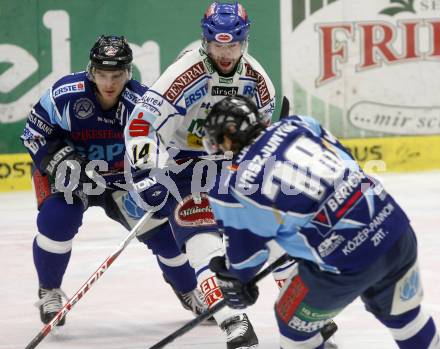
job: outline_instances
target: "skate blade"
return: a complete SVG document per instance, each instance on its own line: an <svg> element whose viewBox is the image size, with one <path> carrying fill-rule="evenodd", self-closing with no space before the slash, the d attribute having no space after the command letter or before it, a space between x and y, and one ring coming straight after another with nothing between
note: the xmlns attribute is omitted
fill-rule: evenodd
<svg viewBox="0 0 440 349"><path fill-rule="evenodd" d="M324 349L337 349L338 347L335 340L334 336L331 337L325 342Z"/></svg>

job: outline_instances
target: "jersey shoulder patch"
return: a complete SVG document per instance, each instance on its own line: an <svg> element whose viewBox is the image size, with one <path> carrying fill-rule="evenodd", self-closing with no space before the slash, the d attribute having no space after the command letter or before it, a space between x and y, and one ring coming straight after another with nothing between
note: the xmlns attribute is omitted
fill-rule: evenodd
<svg viewBox="0 0 440 349"><path fill-rule="evenodd" d="M85 92L86 88L86 75L85 71L84 72L72 74L65 76L60 79L53 85L52 90L52 98L55 99L61 98L63 96L69 94Z"/></svg>
<svg viewBox="0 0 440 349"><path fill-rule="evenodd" d="M205 66L197 50L192 51L187 53L177 61L170 65L161 76L150 88L163 96L169 103L174 104L182 95L185 90L207 73Z"/></svg>
<svg viewBox="0 0 440 349"><path fill-rule="evenodd" d="M256 80L256 88L258 99L259 108L264 107L273 101L275 96L275 90L272 82L269 78L266 72L263 68L254 58L247 54L243 55L244 75L249 78L252 78Z"/></svg>
<svg viewBox="0 0 440 349"><path fill-rule="evenodd" d="M130 80L126 85L122 93L122 98L134 105L140 101L143 95L147 92L148 88L147 86L142 84L135 80Z"/></svg>

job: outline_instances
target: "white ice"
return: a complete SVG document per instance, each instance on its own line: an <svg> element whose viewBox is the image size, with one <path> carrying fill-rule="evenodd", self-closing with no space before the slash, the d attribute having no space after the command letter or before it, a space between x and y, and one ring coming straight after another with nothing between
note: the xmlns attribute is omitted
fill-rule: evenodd
<svg viewBox="0 0 440 349"><path fill-rule="evenodd" d="M148 348L173 331L192 319L192 315L181 307L169 286L164 283L154 258L144 245L134 240L68 314L66 326L49 335L39 344L37 348L90 349L135 349ZM0 266L2 271L0 275L0 349L12 349L23 348L42 329L37 308L32 305L37 299L37 281L32 259L32 242L36 229L35 219L37 214L32 192L0 193ZM419 240L419 258L425 291L424 307L440 325L440 205L440 171L424 173L400 174L385 174L380 176L386 187L406 210L411 219ZM123 227L110 221L101 209L93 208L86 212L83 226L74 242L72 257L64 279L63 289L71 297L105 259L112 253L127 234ZM357 300L344 310L336 319L339 326L336 339L340 349L385 349L396 348L386 328L382 327L363 307ZM277 291L272 278L268 277L260 283L260 299L248 312L261 342L259 348L278 348L278 335L272 310ZM195 328L171 344L166 348L194 348L225 349L224 336L216 326L203 325Z"/></svg>

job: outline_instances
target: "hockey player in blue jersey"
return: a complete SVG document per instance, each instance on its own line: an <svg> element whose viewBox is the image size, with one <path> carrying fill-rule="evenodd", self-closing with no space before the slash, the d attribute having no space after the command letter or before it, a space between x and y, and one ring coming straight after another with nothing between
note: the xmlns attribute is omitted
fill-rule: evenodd
<svg viewBox="0 0 440 349"><path fill-rule="evenodd" d="M62 307L62 297L65 296L60 287L70 258L73 240L81 225L84 213L90 205L104 208L108 217L130 230L144 213L133 201L126 191L117 188L102 190L100 195L84 194L83 183L95 183L84 171L90 160L105 160L109 171L122 170L124 166L125 147L123 133L127 120L137 101L147 91L147 87L132 79L132 50L124 37L112 36L101 36L92 47L87 70L62 77L40 99L31 110L21 139L33 159L35 170L33 175L39 210L37 221L38 232L33 243L33 255L39 283L38 295L40 299L38 303L42 322L47 324ZM169 229L163 230L145 242L156 256L165 278L171 285L185 308L198 314L206 307L197 288L194 270L190 267L185 255L180 252ZM74 190L71 203L54 185L54 179L60 166L68 161L80 166L79 186ZM166 219L158 220L152 219L143 227L145 232L165 223ZM64 325L64 319L57 324Z"/></svg>
<svg viewBox="0 0 440 349"><path fill-rule="evenodd" d="M222 170L209 194L209 199L217 221L226 238L226 257L217 257L211 260L210 267L217 275L221 289L229 306L240 309L254 303L258 296L258 287L250 281L268 259L268 244L276 242L291 256L298 260L298 270L289 277L281 291L274 308L280 334L280 346L284 349L304 348L318 349L325 348L320 331L330 320L359 296L367 309L389 330L400 349L440 349L439 336L432 317L420 307L423 293L417 259L417 245L416 238L406 214L376 179L365 174L347 150L333 136L310 117L290 116L266 127L253 102L244 96L227 97L213 107L206 120L204 144L208 151L218 153L232 151L234 156L231 163L223 165Z"/></svg>

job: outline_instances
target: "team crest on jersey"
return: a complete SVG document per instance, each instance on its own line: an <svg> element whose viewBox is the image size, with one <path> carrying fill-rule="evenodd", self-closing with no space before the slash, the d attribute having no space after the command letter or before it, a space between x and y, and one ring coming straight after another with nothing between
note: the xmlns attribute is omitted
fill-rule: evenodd
<svg viewBox="0 0 440 349"><path fill-rule="evenodd" d="M79 119L86 119L93 115L94 113L95 107L93 103L90 99L86 98L79 98L74 104L73 109L75 116Z"/></svg>
<svg viewBox="0 0 440 349"><path fill-rule="evenodd" d="M196 198L192 195L185 197L182 201L177 207L175 211L175 217L176 223L183 227L200 226L211 226L216 224L208 199L207 195L201 192L200 197Z"/></svg>

